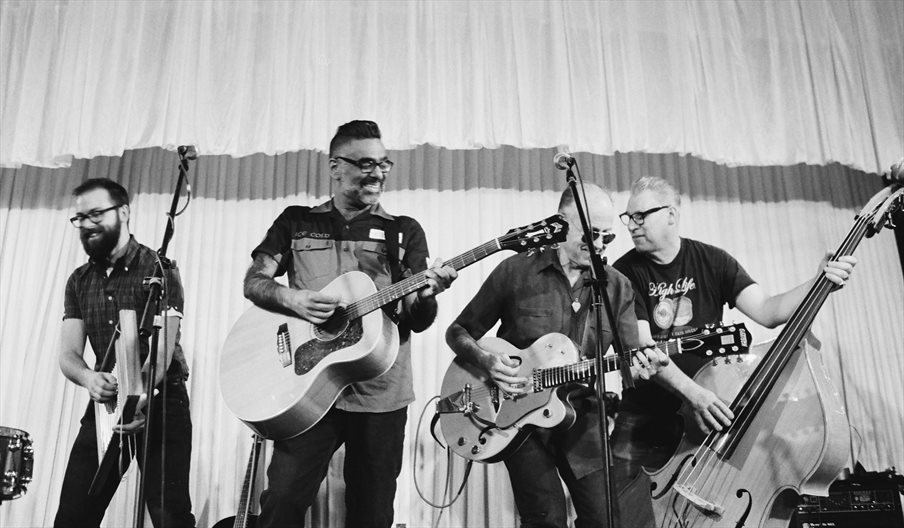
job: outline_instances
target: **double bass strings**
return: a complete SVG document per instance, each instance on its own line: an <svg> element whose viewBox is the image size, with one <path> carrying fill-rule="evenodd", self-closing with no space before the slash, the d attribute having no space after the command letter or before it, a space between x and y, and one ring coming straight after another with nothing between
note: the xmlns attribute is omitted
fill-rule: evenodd
<svg viewBox="0 0 904 528"><path fill-rule="evenodd" d="M693 488L702 489L721 476L717 462L724 455L729 456L751 424L760 408L811 325L816 313L835 286L822 274L793 314L789 323L781 333L731 405L737 417L725 432L711 432L694 454L694 460L701 462L682 467L680 476L676 481ZM859 215L853 228L834 255L832 261L852 253L867 231L869 220L866 216Z"/></svg>

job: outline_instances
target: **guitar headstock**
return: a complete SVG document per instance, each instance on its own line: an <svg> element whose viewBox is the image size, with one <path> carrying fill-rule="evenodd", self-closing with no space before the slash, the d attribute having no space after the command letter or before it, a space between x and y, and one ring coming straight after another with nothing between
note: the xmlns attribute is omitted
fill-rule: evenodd
<svg viewBox="0 0 904 528"><path fill-rule="evenodd" d="M561 215L557 214L525 226L509 230L506 234L497 239L501 249L506 249L520 252L565 241L569 227L568 223Z"/></svg>
<svg viewBox="0 0 904 528"><path fill-rule="evenodd" d="M900 184L893 184L886 187L876 194L865 207L861 211L858 217L866 219L868 226L867 237L870 237L882 230L885 227L894 228L891 217L893 214L904 206L904 187Z"/></svg>
<svg viewBox="0 0 904 528"><path fill-rule="evenodd" d="M708 325L696 334L679 338L682 343L681 348L683 352L695 351L700 357L711 358L726 357L732 355L748 354L751 343L751 336L744 323L733 323L726 325Z"/></svg>

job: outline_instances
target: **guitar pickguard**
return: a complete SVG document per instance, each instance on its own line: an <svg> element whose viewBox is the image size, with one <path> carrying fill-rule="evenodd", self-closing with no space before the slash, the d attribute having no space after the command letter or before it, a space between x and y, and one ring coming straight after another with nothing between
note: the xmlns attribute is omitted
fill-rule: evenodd
<svg viewBox="0 0 904 528"><path fill-rule="evenodd" d="M349 347L361 340L364 333L360 317L348 322L344 330L335 333L331 332L319 332L315 330L316 338L305 342L296 349L294 355L295 373L300 376L306 374L316 366L319 362L332 353Z"/></svg>

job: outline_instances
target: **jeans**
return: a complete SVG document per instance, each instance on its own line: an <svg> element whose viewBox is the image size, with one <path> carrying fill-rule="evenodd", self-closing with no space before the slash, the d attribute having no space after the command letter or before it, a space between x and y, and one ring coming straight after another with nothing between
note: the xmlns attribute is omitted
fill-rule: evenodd
<svg viewBox="0 0 904 528"><path fill-rule="evenodd" d="M312 503L327 472L333 454L344 442L346 449L344 468L344 477L346 485L346 524L349 528L390 527L394 516L393 504L396 488L396 479L401 472L407 408L384 413L354 413L333 408L312 428L297 437L274 442L274 451L268 471L268 488L261 494L261 511L258 523L259 528L303 527L305 513Z"/></svg>
<svg viewBox="0 0 904 528"><path fill-rule="evenodd" d="M597 470L579 479L575 477L566 457L561 435L556 431L538 430L533 432L519 448L505 460L521 522L521 528L564 528L568 526L566 502L562 484L563 480L569 491L577 514L575 528L607 528L606 507L606 490L603 470Z"/></svg>
<svg viewBox="0 0 904 528"><path fill-rule="evenodd" d="M141 468L145 477L145 497L148 510L155 527L178 528L195 526L188 489L191 454L192 428L188 396L184 380L166 381L166 400L162 398L163 386L157 386L161 393L154 402L155 407L150 422L152 428L147 468ZM89 496L88 492L98 468L94 407L91 401L81 421L81 425L70 455L64 478L59 507L54 523L54 527L67 528L98 527L121 480L113 474L95 496ZM161 464L162 410L166 409L165 438L165 493L161 495ZM131 436L137 443L136 458L141 466L143 449L143 430ZM124 471L132 458L124 455L121 459Z"/></svg>
<svg viewBox="0 0 904 528"><path fill-rule="evenodd" d="M650 494L650 481L646 474L642 472L641 468L658 469L665 465L674 453L681 439L682 429L677 415L651 415L622 410L617 416L611 442L613 458L613 481L623 511L630 511L632 515L622 515L622 528L647 528L655 524Z"/></svg>

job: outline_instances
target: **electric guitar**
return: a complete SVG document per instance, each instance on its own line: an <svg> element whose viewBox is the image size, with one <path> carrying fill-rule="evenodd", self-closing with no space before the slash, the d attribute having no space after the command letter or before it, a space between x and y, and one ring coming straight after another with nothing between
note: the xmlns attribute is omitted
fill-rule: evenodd
<svg viewBox="0 0 904 528"><path fill-rule="evenodd" d="M574 385L595 375L596 364L594 359L579 360L579 350L572 340L561 333L550 333L539 338L526 349L521 350L500 338L488 336L477 341L481 348L520 360L518 375L530 379L528 393L514 395L506 394L479 368L458 358L453 361L443 378L440 401L436 405L443 436L452 451L469 460L486 463L500 461L516 450L533 430L539 428L570 428L577 418L572 401L588 388ZM745 354L749 349L751 339L744 323L705 329L699 333L657 344L656 348L669 355L692 351L715 362L722 358L727 362L731 361L729 356ZM603 357L604 374L618 369L617 357ZM631 357L638 349L627 352Z"/></svg>
<svg viewBox="0 0 904 528"><path fill-rule="evenodd" d="M252 508L252 502L254 495L254 487L258 471L260 454L262 450L264 439L255 434L253 440L251 451L236 515L225 518L217 522L212 528L255 528L257 524L257 515L251 514Z"/></svg>
<svg viewBox="0 0 904 528"><path fill-rule="evenodd" d="M260 436L277 440L301 435L318 422L329 409L347 385L381 376L395 363L400 339L396 326L380 308L428 285L425 271L377 291L372 280L365 273L354 271L339 276L320 291L342 298L340 306L327 322L315 325L293 314L280 313L252 306L236 322L225 341L219 366L221 391L228 408ZM565 241L569 223L557 214L546 219L508 232L444 263L459 270L501 250L523 251Z"/></svg>

